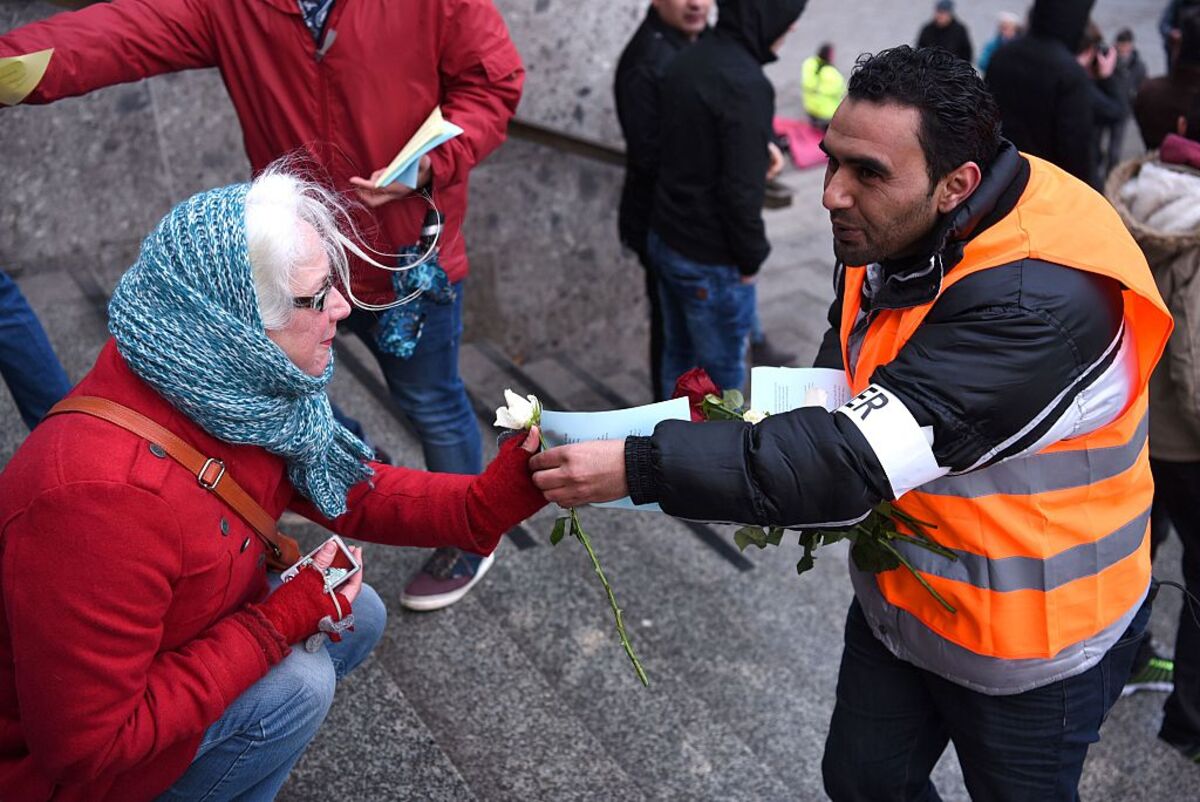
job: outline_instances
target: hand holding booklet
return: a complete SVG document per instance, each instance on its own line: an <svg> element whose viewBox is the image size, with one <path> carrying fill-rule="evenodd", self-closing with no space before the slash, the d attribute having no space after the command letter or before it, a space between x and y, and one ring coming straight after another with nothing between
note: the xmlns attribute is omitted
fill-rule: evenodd
<svg viewBox="0 0 1200 802"><path fill-rule="evenodd" d="M423 124L404 146L375 182L375 187L380 188L398 181L411 189L415 189L417 185L421 157L439 145L463 133L463 129L443 118L440 107L435 107Z"/></svg>

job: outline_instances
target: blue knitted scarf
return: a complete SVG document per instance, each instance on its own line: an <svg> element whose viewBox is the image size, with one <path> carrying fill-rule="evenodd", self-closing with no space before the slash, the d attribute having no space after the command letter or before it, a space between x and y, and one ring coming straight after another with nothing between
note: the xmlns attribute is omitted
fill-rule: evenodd
<svg viewBox="0 0 1200 802"><path fill-rule="evenodd" d="M257 445L286 459L290 482L329 518L345 513L347 489L373 474L363 461L372 455L368 447L334 420L325 389L333 373L332 357L322 377L307 376L266 336L258 308L245 231L245 200L250 185L241 184L201 193L177 205L144 241L137 261L122 277L109 304L109 329L132 371L208 432L226 442Z"/></svg>

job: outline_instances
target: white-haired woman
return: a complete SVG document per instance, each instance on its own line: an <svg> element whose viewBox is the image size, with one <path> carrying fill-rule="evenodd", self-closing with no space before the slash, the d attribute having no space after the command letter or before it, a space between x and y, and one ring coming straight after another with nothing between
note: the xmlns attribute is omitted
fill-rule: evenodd
<svg viewBox="0 0 1200 802"><path fill-rule="evenodd" d="M138 260L120 281L109 308L111 339L69 399L98 398L145 416L207 460L197 473L177 461L167 436L149 437L87 414L54 414L33 431L0 478L0 799L131 800L155 798L271 799L325 716L337 680L363 660L380 636L387 614L360 573L337 592L328 592L321 572L307 567L293 580L270 591L265 560L272 547L245 509L260 509L271 524L289 508L339 533L394 545L459 547L488 554L503 533L543 505L526 468L535 439L508 443L479 477L433 474L371 463L369 450L333 420L324 390L332 372L331 344L339 321L350 312L335 275L345 266L333 204L321 190L275 169L253 182L199 194L173 209L145 241ZM234 508L226 497L235 482L252 503ZM327 566L333 550L318 555Z"/></svg>

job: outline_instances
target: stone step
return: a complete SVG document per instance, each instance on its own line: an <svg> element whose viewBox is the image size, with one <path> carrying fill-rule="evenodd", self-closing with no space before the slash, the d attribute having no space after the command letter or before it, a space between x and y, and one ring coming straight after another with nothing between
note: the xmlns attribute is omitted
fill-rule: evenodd
<svg viewBox="0 0 1200 802"><path fill-rule="evenodd" d="M329 799L328 790L301 780L341 772L362 773L338 785L348 799L424 800L429 799L596 799L611 791L631 800L642 798L623 770L577 719L478 598L478 589L457 604L434 614L403 611L396 602L405 580L424 557L419 551L366 545L368 578L389 606L389 625L363 676L350 675L339 690L330 721L301 760L280 800ZM498 553L496 567L480 587L493 582L502 566L524 561L531 552L519 551L506 542ZM366 739L359 731L359 717L365 717L379 733L392 717L396 719L385 740ZM337 758L356 743L367 764L349 767Z"/></svg>
<svg viewBox="0 0 1200 802"><path fill-rule="evenodd" d="M568 539L555 548L523 552L520 559L496 565L498 576L475 592L480 602L497 616L570 708L629 772L649 798L750 800L787 798L787 786L766 766L730 723L741 711L715 707L695 693L695 680L714 663L727 662L739 643L719 641L739 627L702 599L711 589L735 583L739 573L710 551L696 548L676 521L637 513L587 509L580 513L623 610L632 642L649 675L650 688L641 688L615 634L610 610L582 546ZM537 588L537 598L530 598L529 588Z"/></svg>

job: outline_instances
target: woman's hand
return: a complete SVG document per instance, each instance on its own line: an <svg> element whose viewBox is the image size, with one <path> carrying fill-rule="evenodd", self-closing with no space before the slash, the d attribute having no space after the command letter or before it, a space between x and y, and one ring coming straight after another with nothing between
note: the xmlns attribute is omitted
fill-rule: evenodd
<svg viewBox="0 0 1200 802"><path fill-rule="evenodd" d="M332 564L338 552L337 545L331 540L327 540L313 557L313 562L316 567L320 568L322 572ZM360 592L363 582L363 570L359 570L349 579L345 583L338 587L338 591L352 604ZM349 553L359 565L363 566L361 547L353 546L348 546Z"/></svg>
<svg viewBox="0 0 1200 802"><path fill-rule="evenodd" d="M521 445L521 448L528 453L533 454L537 452L540 444L540 431L538 426L532 426L529 431L527 436Z"/></svg>
<svg viewBox="0 0 1200 802"><path fill-rule="evenodd" d="M330 594L325 592L323 571L334 561L337 549L336 544L327 541L314 556L313 565L300 570L294 578L278 587L257 607L288 644L294 644L317 632L319 623L326 615L336 620L352 612L352 603L362 588L363 572L359 571L335 591L338 600L336 606ZM361 566L362 552L360 548L350 547L351 553Z"/></svg>

